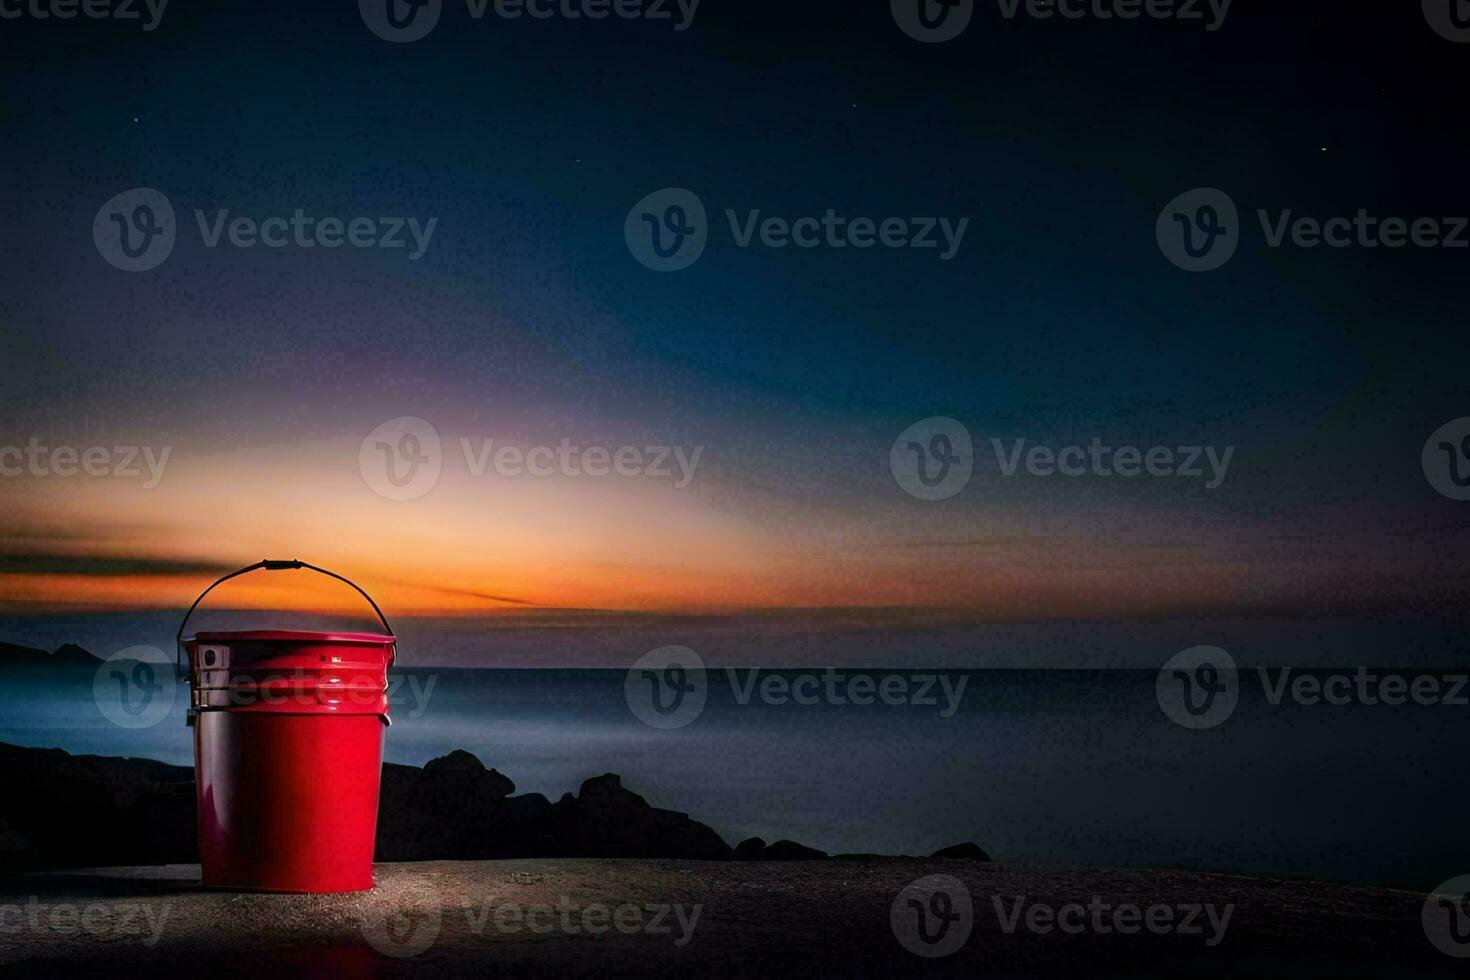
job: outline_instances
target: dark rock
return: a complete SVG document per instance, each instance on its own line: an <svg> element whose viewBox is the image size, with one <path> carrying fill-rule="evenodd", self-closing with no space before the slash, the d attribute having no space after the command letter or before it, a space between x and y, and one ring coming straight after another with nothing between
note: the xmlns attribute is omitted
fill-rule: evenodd
<svg viewBox="0 0 1470 980"><path fill-rule="evenodd" d="M9 868L23 868L34 864L37 856L34 847L29 840L11 826L4 819L0 819L0 867Z"/></svg>
<svg viewBox="0 0 1470 980"><path fill-rule="evenodd" d="M0 847L0 863L8 867L69 867L174 863L196 860L196 816L192 769L146 760L71 755L58 749L36 749L0 744L0 784L8 787L0 802L0 817L15 839L26 842L18 851Z"/></svg>
<svg viewBox="0 0 1470 980"><path fill-rule="evenodd" d="M423 770L397 765L384 766L379 813L377 856L382 860L481 859L534 856L667 857L727 859L729 847L710 829L680 813L651 807L641 797L623 788L619 776L608 774L585 781L578 795L565 794L553 805L542 795L508 796L515 784L467 752L457 751L428 763Z"/></svg>
<svg viewBox="0 0 1470 980"><path fill-rule="evenodd" d="M753 861L785 861L826 859L828 855L824 852L789 840L780 840L768 846L760 837L753 837L741 842L732 854L734 860Z"/></svg>
<svg viewBox="0 0 1470 980"><path fill-rule="evenodd" d="M798 861L827 859L827 853L789 840L781 840L775 842L767 847L762 859L768 861Z"/></svg>
<svg viewBox="0 0 1470 980"><path fill-rule="evenodd" d="M753 837L740 842L735 848L732 856L734 860L745 861L760 860L767 846L765 841L758 837Z"/></svg>
<svg viewBox="0 0 1470 980"><path fill-rule="evenodd" d="M619 775L609 773L584 781L577 797L565 796L550 808L550 835L559 856L626 858L668 857L693 859L728 860L731 854L731 848L710 828L689 818L685 813L652 807L640 796L622 787Z"/></svg>
<svg viewBox="0 0 1470 980"><path fill-rule="evenodd" d="M513 797L514 783L467 751L458 750L418 767L385 763L382 769L376 855L379 860L477 860L516 857L668 858L714 860L793 861L826 859L826 853L785 839L769 844L752 837L733 850L711 828L678 811L655 808L610 773L585 780L577 794L566 793L555 804L537 792ZM25 748L0 743L0 783L9 790L0 797L0 869L189 863L197 861L193 769L148 760L71 755L61 750ZM937 852L934 856L990 860L975 844L963 844Z"/></svg>
<svg viewBox="0 0 1470 980"><path fill-rule="evenodd" d="M511 819L504 801L515 788L514 783L494 769L487 770L479 758L463 750L457 750L428 762L423 768L385 764L380 789L377 857L386 860L482 859L527 854L523 839L506 831Z"/></svg>
<svg viewBox="0 0 1470 980"><path fill-rule="evenodd" d="M102 661L91 653L73 643L64 644L54 652L7 643L0 643L0 668L44 669L61 668L71 669L80 668L95 670Z"/></svg>
<svg viewBox="0 0 1470 980"><path fill-rule="evenodd" d="M423 768L424 773L431 776L478 778L483 784L486 792L497 793L502 797L510 795L515 789L514 782L494 769L487 770L479 758L462 749L456 749L447 755L430 760Z"/></svg>
<svg viewBox="0 0 1470 980"><path fill-rule="evenodd" d="M456 749L446 755L429 760L423 767L423 772L431 774L445 772L466 772L477 773L485 771L485 766L474 754L462 749Z"/></svg>
<svg viewBox="0 0 1470 980"><path fill-rule="evenodd" d="M965 842L940 849L929 856L935 859L963 859L987 862L991 861L989 854L973 842Z"/></svg>
<svg viewBox="0 0 1470 980"><path fill-rule="evenodd" d="M7 643L0 642L0 665L42 665L49 662L50 655L45 650Z"/></svg>
<svg viewBox="0 0 1470 980"><path fill-rule="evenodd" d="M81 665L96 668L103 660L76 644L68 643L56 649L51 655L52 661L58 664Z"/></svg>

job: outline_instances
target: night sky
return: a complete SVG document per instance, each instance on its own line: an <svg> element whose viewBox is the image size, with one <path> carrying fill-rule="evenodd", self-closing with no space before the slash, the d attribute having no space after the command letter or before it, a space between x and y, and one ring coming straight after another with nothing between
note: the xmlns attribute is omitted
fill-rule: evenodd
<svg viewBox="0 0 1470 980"><path fill-rule="evenodd" d="M21 475L0 479L0 601L13 610L178 607L213 569L295 555L354 571L401 611L471 613L530 607L684 610L857 606L944 609L980 618L1114 616L1187 610L1397 610L1416 615L1463 608L1467 505L1434 492L1419 461L1431 432L1468 414L1465 249L1269 248L1255 212L1444 219L1470 214L1461 92L1470 47L1437 36L1417 4L1235 3L1218 31L1196 22L1006 19L988 2L958 39L925 45L899 31L886 2L702 3L685 31L673 21L473 18L452 0L427 38L394 45L373 35L354 3L171 2L155 31L116 21L0 19L0 366L0 445L170 446L162 480ZM1227 480L1002 477L989 439L1062 446L1096 439L1116 445L1236 447ZM688 487L663 479L472 477L457 440L704 449ZM724 211L740 215L969 218L957 255L939 249L738 247ZM437 219L427 249L207 247L193 212L263 220L301 210L312 217ZM1223 189L1240 209L1240 249L1222 269L1186 273L1161 254L1154 223L1170 199L1199 186ZM430 420L444 441L443 479L419 500L386 500L363 483L358 446L379 424L405 415ZM944 501L920 501L896 485L888 452L905 427L934 416L959 419L976 441L975 477ZM622 234L633 205L661 188L689 188L708 210L708 247L688 269L657 273L634 260ZM157 269L129 274L102 258L91 229L103 203L134 186L160 190L177 212L177 245ZM243 604L291 602L276 584L241 587Z"/></svg>

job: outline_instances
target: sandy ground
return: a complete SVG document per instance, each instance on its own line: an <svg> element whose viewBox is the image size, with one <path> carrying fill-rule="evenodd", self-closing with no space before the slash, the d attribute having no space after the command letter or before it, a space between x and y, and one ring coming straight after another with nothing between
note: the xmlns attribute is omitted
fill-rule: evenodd
<svg viewBox="0 0 1470 980"><path fill-rule="evenodd" d="M204 892L192 866L52 872L0 878L0 972L13 975L282 975L349 977L473 975L868 975L1069 976L1468 976L1470 961L1453 959L1431 946L1420 923L1424 894L1294 881L1185 873L889 859L779 863L575 860L379 864L374 891L325 897ZM1124 934L1113 926L1133 924L1126 907L1165 906L1173 926ZM962 883L940 882L949 904L935 906L930 884L904 888L938 873ZM1071 903L1085 907L1063 915L1072 933L1050 928L1048 914ZM925 910L931 945L917 937L916 898ZM951 917L950 930L941 934L941 912ZM1021 918L1006 929L1020 899Z"/></svg>

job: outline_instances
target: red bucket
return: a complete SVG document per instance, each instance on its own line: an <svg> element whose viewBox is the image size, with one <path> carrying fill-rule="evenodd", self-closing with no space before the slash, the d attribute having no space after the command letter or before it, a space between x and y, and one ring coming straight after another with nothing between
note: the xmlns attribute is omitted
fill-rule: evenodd
<svg viewBox="0 0 1470 980"><path fill-rule="evenodd" d="M204 886L241 890L302 893L330 893L371 889L384 727L388 726L387 671L395 657L395 637L375 602L351 581L324 569L294 560L260 562L220 579L195 600L178 632L179 645L187 653L194 737L199 847ZM346 582L364 596L383 623L384 635L275 630L201 633L184 639L184 625L206 595L224 581L257 569L278 570L302 567Z"/></svg>

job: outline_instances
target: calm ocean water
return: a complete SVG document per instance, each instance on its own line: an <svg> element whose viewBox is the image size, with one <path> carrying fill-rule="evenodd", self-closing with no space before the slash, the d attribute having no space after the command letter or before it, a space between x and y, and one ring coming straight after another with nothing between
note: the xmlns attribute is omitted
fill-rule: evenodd
<svg viewBox="0 0 1470 980"><path fill-rule="evenodd" d="M789 838L833 852L920 853L972 839L1003 860L1130 866L1171 866L1379 883L1426 889L1470 867L1465 840L1467 713L1463 706L1271 704L1254 672L1243 673L1239 704L1226 722L1206 731L1188 731L1169 720L1156 699L1154 669L987 669L937 672L923 667L841 671L829 683L844 696L858 674L916 692L928 676L934 704L836 703L765 703L761 685L828 685L824 669L710 669L704 708L686 727L652 729L630 710L621 669L407 669L396 672L386 759L414 765L464 747L512 778L520 791L559 796L592 775L611 770L655 805L687 811L734 843L745 837ZM161 687L157 697L174 699L166 717L151 727L125 730L105 719L86 671L41 677L0 672L0 742L191 763L183 688Z"/></svg>

